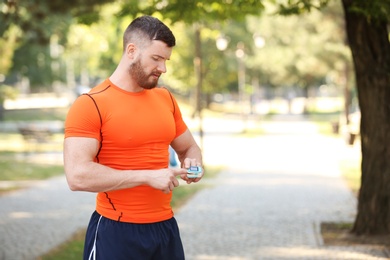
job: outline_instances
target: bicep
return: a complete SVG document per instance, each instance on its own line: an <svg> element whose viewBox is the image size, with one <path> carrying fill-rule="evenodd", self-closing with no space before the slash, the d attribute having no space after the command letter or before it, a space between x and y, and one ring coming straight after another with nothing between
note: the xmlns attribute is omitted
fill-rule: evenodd
<svg viewBox="0 0 390 260"><path fill-rule="evenodd" d="M67 172L73 168L83 163L93 162L99 149L99 141L93 138L79 137L69 137L64 139L64 161L65 171Z"/></svg>
<svg viewBox="0 0 390 260"><path fill-rule="evenodd" d="M186 153L191 147L196 146L197 146L197 144L192 135L190 131L187 129L185 132L173 140L171 144L172 148L179 154Z"/></svg>

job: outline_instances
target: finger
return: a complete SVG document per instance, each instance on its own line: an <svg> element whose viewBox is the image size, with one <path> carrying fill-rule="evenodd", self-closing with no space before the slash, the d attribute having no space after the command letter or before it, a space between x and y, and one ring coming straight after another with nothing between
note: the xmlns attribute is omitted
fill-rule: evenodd
<svg viewBox="0 0 390 260"><path fill-rule="evenodd" d="M195 166L196 164L196 159L189 158L185 158L184 161L183 166L184 164L184 168L189 168L191 166Z"/></svg>
<svg viewBox="0 0 390 260"><path fill-rule="evenodd" d="M179 186L179 182L176 178L172 183L174 187L178 187Z"/></svg>
<svg viewBox="0 0 390 260"><path fill-rule="evenodd" d="M193 181L195 183L200 181L202 177L197 178L193 179L192 183Z"/></svg>
<svg viewBox="0 0 390 260"><path fill-rule="evenodd" d="M175 177L182 175L187 173L187 170L183 168L179 168L177 169L173 169L173 173Z"/></svg>
<svg viewBox="0 0 390 260"><path fill-rule="evenodd" d="M181 174L180 177L182 180L188 183L189 178L187 176L187 171L185 174Z"/></svg>
<svg viewBox="0 0 390 260"><path fill-rule="evenodd" d="M161 191L166 194L169 194L174 188L174 184L171 182L167 183L167 184L166 188L162 189Z"/></svg>
<svg viewBox="0 0 390 260"><path fill-rule="evenodd" d="M186 181L187 184L192 184L190 183L195 182L194 180L196 179L192 178L188 178L187 175L185 175L183 176L182 174L181 178L185 181Z"/></svg>
<svg viewBox="0 0 390 260"><path fill-rule="evenodd" d="M190 178L186 177L185 181L186 180L188 184L193 183L199 182L202 178L204 174L204 172L202 172L200 176L196 178Z"/></svg>

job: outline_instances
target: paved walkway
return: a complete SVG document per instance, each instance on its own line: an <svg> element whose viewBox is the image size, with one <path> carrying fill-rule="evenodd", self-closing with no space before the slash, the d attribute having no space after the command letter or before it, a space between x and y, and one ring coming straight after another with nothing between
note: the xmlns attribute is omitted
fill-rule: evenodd
<svg viewBox="0 0 390 260"><path fill-rule="evenodd" d="M35 183L33 187L18 191L15 191L0 197L0 260L31 260L35 259L46 252L62 243L78 230L83 227L88 223L89 217L94 208L94 194L79 192L71 192L67 186L65 178L63 176L44 181Z"/></svg>
<svg viewBox="0 0 390 260"><path fill-rule="evenodd" d="M318 135L316 127L308 122L291 123L285 122L275 122L264 126L267 134L259 137L243 139L228 139L216 136L204 140L206 157L214 162L227 165L227 169L221 173L210 187L200 192L176 213L176 217L180 226L183 241L188 260L289 260L293 259L308 260L320 259L333 260L341 259L356 260L388 259L383 250L367 246L341 247L324 246L320 231L320 223L325 221L353 221L355 216L356 200L340 176L338 164L340 160L351 158L358 155L360 148L346 146L342 140ZM215 149L220 146L224 149Z"/></svg>
<svg viewBox="0 0 390 260"><path fill-rule="evenodd" d="M226 129L233 129L239 125L235 122L231 122L233 127L213 121L220 129L213 134L206 135L204 141L204 156L207 164L224 165L228 167L215 179L211 180L208 187L197 194L175 214L179 224L188 260L245 260L270 259L274 260L301 259L342 259L355 260L388 259L383 251L376 248L360 246L350 247L328 247L323 245L319 229L321 221L352 221L355 215L356 201L339 175L338 160L343 156L355 156L356 149L344 145L341 140L319 136L314 126L306 122L294 123L277 122L264 126L267 134L260 137L237 139L226 133ZM70 237L78 229L85 226L94 207L94 194L69 191L64 177L58 177L45 182L40 182L32 188L14 192L0 198L0 260L33 260ZM205 127L212 127L206 122Z"/></svg>

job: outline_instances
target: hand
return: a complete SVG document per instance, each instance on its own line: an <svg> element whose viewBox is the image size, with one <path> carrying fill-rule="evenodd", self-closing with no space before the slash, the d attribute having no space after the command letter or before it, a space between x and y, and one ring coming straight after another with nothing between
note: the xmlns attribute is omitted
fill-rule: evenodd
<svg viewBox="0 0 390 260"><path fill-rule="evenodd" d="M190 166L201 166L201 163L196 160L197 159L186 158L183 163L183 166L185 169L186 170L190 168ZM200 181L203 176L204 172L204 168L202 166L202 172L198 178L188 178L187 175L187 171L185 175L181 175L181 178L189 184L193 182L195 183L199 181Z"/></svg>
<svg viewBox="0 0 390 260"><path fill-rule="evenodd" d="M181 176L185 175L186 173L186 169L182 169L166 168L168 169L164 169L153 171L152 171L148 184L152 187L156 189L162 190L165 194L169 194L175 187L179 186L179 182L176 177L180 175Z"/></svg>

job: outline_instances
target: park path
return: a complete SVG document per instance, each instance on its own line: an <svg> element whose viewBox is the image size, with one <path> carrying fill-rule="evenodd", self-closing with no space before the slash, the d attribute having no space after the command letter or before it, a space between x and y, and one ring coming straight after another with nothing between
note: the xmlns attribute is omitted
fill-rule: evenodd
<svg viewBox="0 0 390 260"><path fill-rule="evenodd" d="M187 260L289 260L293 259L308 260L322 259L331 260L358 260L389 259L383 249L370 246L325 246L320 233L320 223L338 221L353 222L356 212L356 199L340 176L339 161L354 158L359 155L359 148L345 145L341 139L319 135L316 126L306 121L293 122L279 121L264 125L265 135L241 139L216 136L204 139L205 159L216 164L225 165L226 169L203 190L197 194L180 209L176 214L186 252ZM221 129L229 126L215 122ZM236 122L231 127L238 127Z"/></svg>
<svg viewBox="0 0 390 260"><path fill-rule="evenodd" d="M85 227L88 222L90 214L94 209L94 203L95 195L91 193L75 192L71 192L68 187L64 176L60 176L44 181L38 181L29 188L11 192L0 197L0 260L33 260L65 241L75 232L81 228Z"/></svg>

